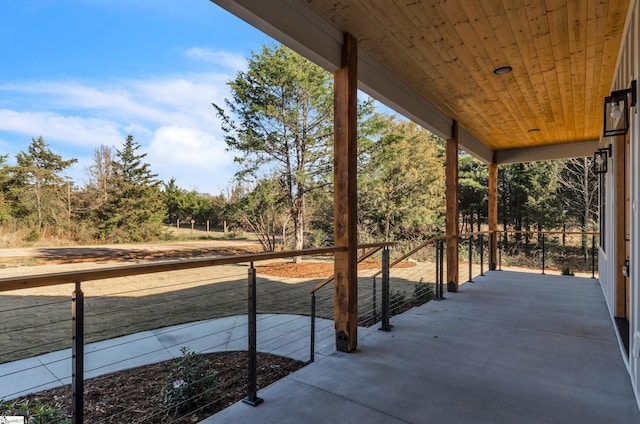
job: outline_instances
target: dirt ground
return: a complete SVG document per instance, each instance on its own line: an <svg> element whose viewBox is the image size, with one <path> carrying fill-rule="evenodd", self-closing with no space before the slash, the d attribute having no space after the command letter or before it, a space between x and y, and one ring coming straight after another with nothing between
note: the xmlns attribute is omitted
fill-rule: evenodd
<svg viewBox="0 0 640 424"><path fill-rule="evenodd" d="M152 329L189 322L234 315L246 314L246 298L247 264L231 265L160 273L88 282L82 284L85 300L85 339L87 343ZM71 284L4 292L0 292L0 362L6 362L70 347L71 296L75 286ZM23 259L35 258L40 265L28 266L8 266L0 270L0 278L108 267L123 263L140 263L157 260L250 253L258 249L257 245L212 246L210 242L191 242L180 245L160 245L158 249L140 245L104 247L32 249L32 256L11 256ZM333 265L330 258L306 258L300 265L285 261L256 263L258 279L258 313L284 313L308 315L310 311L310 289L332 274ZM317 291L317 315L330 319L333 315L333 294L330 286ZM371 303L370 279L362 279L361 304ZM380 260L368 260L361 264L361 269L380 269ZM404 266L413 266L410 261Z"/></svg>

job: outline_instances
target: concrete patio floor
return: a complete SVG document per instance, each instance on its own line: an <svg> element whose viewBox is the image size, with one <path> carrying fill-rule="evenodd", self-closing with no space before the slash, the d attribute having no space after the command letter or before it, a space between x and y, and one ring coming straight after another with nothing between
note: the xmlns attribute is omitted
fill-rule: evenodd
<svg viewBox="0 0 640 424"><path fill-rule="evenodd" d="M598 281L582 278L495 271L462 286L459 293L448 293L444 301L432 302L393 318L392 332L370 331L361 334L357 351L351 354L337 353L331 347L312 364L260 391L259 395L266 402L255 408L239 402L208 419L204 423L410 423L490 423L619 424L640 423L640 414Z"/></svg>

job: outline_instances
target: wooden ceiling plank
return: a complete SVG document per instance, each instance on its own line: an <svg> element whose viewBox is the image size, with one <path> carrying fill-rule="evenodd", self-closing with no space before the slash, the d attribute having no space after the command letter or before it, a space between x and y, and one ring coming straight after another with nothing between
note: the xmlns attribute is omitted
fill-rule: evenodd
<svg viewBox="0 0 640 424"><path fill-rule="evenodd" d="M476 61L484 69L485 73L492 72L495 68L509 64L518 72L518 65L508 58L506 51L499 43L490 19L485 12L481 2L475 2L459 1L460 8L468 18L469 31L474 32L467 34L461 32L461 36L466 40L471 37L478 45L474 50L473 54ZM517 79L510 75L497 76L491 73L487 79L492 91L497 99L498 104L504 107L505 112L501 112L499 116L501 127L504 128L504 116L527 115L531 113L531 98L529 94L532 90L523 90L520 84L521 79ZM511 139L521 136L523 129L528 126L522 118L517 120L521 125L517 126L509 125L511 129ZM512 40L512 37L504 37L508 40Z"/></svg>
<svg viewBox="0 0 640 424"><path fill-rule="evenodd" d="M414 53L414 57L420 58L420 64L422 68L428 70L428 72L422 72L415 75L413 79L410 79L410 85L417 87L421 86L427 88L431 97L431 101L438 107L442 109L444 105L445 93L450 93L455 91L453 85L442 75L440 61L438 57L424 41L424 35L417 33L418 23L413 22L413 25L408 25L407 22L399 17L399 10L404 8L394 8L393 11L381 15L381 21L373 25L378 28L390 28L401 37ZM417 64L398 61L392 61L390 68L392 71L400 75L405 74L407 69L413 69ZM432 82L425 84L425 74ZM367 43L362 43L362 48L368 48ZM433 81L440 81L435 85ZM376 51L376 46L371 50ZM370 7L372 6L368 1Z"/></svg>
<svg viewBox="0 0 640 424"><path fill-rule="evenodd" d="M626 11L628 7L628 0L609 0L609 10L607 14L607 23L603 46L602 70L603 78L601 81L604 87L602 97L609 95L611 86L612 79L605 76L614 74L618 55L618 49L622 32L624 28L626 18L626 14L622 10ZM603 101L599 108L602 115Z"/></svg>
<svg viewBox="0 0 640 424"><path fill-rule="evenodd" d="M585 87L586 93L592 93L585 100L584 131L583 138L598 138L599 131L596 132L590 123L594 121L601 121L602 109L600 106L601 98L601 94L605 88L601 83L600 76L602 72L603 43L601 41L606 31L606 21L605 14L607 10L606 4L601 1L589 0L588 10L587 39L586 76Z"/></svg>
<svg viewBox="0 0 640 424"><path fill-rule="evenodd" d="M494 150L598 137L601 125L602 97L608 93L616 63L629 0L526 0L494 0L490 1L460 0L350 0L298 0L310 7L342 31L346 30L358 37L360 47L450 117L455 118L472 134ZM509 63L514 69L511 74L495 77L486 71ZM540 127L540 134L526 134L526 128Z"/></svg>
<svg viewBox="0 0 640 424"><path fill-rule="evenodd" d="M587 7L588 3L582 0L570 0L567 4L567 14L569 25L569 43L571 55L571 73L573 104L573 114L570 118L571 126L569 133L572 139L576 139L581 132L585 107L584 101L585 97L585 89L584 84L586 73L586 39L587 17L588 16Z"/></svg>
<svg viewBox="0 0 640 424"><path fill-rule="evenodd" d="M486 61L487 53L485 49L490 45L494 45L492 34L485 35L481 41L471 22L486 21L485 17L480 18L481 9L470 13L462 8L460 3L453 1L441 5L449 23L455 30L460 40L464 40L456 49L456 54L465 70L471 74L480 89L482 98L474 91L472 100L479 103L476 109L486 109L486 104L491 104L491 108L495 111L490 122L486 119L480 119L481 115L458 117L458 121L466 128L476 132L489 128L500 129L503 125L505 113L510 115L514 113L511 102L501 100L498 91L506 92L504 84L500 84L493 72L494 67L492 63ZM470 120L475 121L471 126L465 123Z"/></svg>
<svg viewBox="0 0 640 424"><path fill-rule="evenodd" d="M556 139L563 133L567 118L572 113L571 78L570 52L569 45L569 27L568 23L566 1L564 0L547 0L545 4L547 9L547 18L549 23L552 52L556 70L555 74L556 78L553 82L554 87L550 90L556 90L556 98L559 103L558 108L561 112L555 117L555 122L558 130Z"/></svg>
<svg viewBox="0 0 640 424"><path fill-rule="evenodd" d="M556 81L556 76L555 63L553 59L551 39L546 6L542 3L533 2L526 10L530 30L536 53L536 59L540 68L544 83L544 90L540 89L538 93L543 95L543 98L538 97L540 118L546 122L555 122L563 117L562 113L561 104L558 91L554 90L553 81ZM552 131L558 129L551 127Z"/></svg>
<svg viewBox="0 0 640 424"><path fill-rule="evenodd" d="M519 92L528 108L528 112L521 110L519 119L527 122L527 128L539 128L543 131L549 132L549 123L544 121L535 110L539 102L533 81L523 60L513 33L510 26L505 24L504 8L496 3L488 2L482 2L482 5L488 9L488 19L491 26L495 32L501 34L494 36L499 43L500 48L505 54L509 58L508 62L514 69L513 73L514 77L510 77L504 78L505 84L510 93L515 93ZM526 133L525 138L532 138L531 133ZM535 81L539 85L539 78Z"/></svg>
<svg viewBox="0 0 640 424"><path fill-rule="evenodd" d="M547 92L544 77L533 38L530 33L529 17L521 4L504 0L506 19L503 19L503 26L508 27L513 34L519 54L524 67L533 87L535 87L535 94L536 114L538 119L550 120L553 114L551 110L547 109L549 96ZM541 142L541 138L537 138L536 142Z"/></svg>
<svg viewBox="0 0 640 424"><path fill-rule="evenodd" d="M419 4L413 4L408 7L401 8L407 18L414 22L419 22L426 39L437 41L422 48L432 47L433 51L424 53L439 56L441 65L436 65L441 75L446 75L454 81L460 83L455 87L451 87L451 91L442 94L442 102L447 104L454 113L453 117L472 133L479 137L476 128L481 128L486 131L492 124L491 120L485 120L479 125L475 123L487 110L485 105L477 103L476 99L484 100L489 93L477 96L484 88L472 77L478 73L477 64L470 61L470 55L463 42L456 32L452 31L446 34L442 33L439 28L450 24L446 15L440 10L426 9ZM469 113L462 115L454 111L469 108ZM460 93L465 93L457 96L451 96L456 90Z"/></svg>

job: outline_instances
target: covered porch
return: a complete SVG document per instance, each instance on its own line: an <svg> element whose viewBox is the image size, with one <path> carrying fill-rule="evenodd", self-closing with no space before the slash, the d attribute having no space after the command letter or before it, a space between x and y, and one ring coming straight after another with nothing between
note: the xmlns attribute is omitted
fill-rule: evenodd
<svg viewBox="0 0 640 424"><path fill-rule="evenodd" d="M344 421L347 416L350 423L420 423L428 421L442 423L625 423L640 422L640 415L601 287L596 279L500 271L492 271L470 283L463 284L458 293L447 293L445 301L432 301L393 318L391 332L374 331L360 334L357 350L350 355L329 348L310 365L259 392L265 402L257 409L238 403L203 422L284 423L323 423Z"/></svg>
<svg viewBox="0 0 640 424"><path fill-rule="evenodd" d="M334 74L334 243L345 250L336 254L335 312L336 350L343 352L366 349L358 345L356 268L357 224L357 113L358 88L446 141L446 182L447 290L458 291L458 154L461 149L487 165L487 223L490 234L490 269L495 269L496 257L498 166L505 164L593 156L599 158L600 206L599 293L603 319L611 323L615 317L628 325L628 353L617 346L613 329L608 336L620 364L620 372L630 378L636 398L640 399L640 299L637 282L640 274L638 229L640 116L637 112L638 33L640 26L640 0L613 0L594 3L576 0L542 1L382 1L374 5L364 1L278 0L255 2L247 0L210 0ZM503 375L511 362L523 364L520 328L507 323L524 319L523 308L538 319L549 318L537 312L560 307L553 302L557 295L542 296L540 305L518 304L532 294L513 290L514 313L496 316L486 324L492 333L475 332L476 337L461 337L463 345L442 354L445 367L464 367L473 358L494 353L496 364L489 374ZM516 411L536 404L536 410L571 411L576 405L597 422L604 422L594 406L583 386L547 398L557 409L523 399L537 399L536 382L519 380L523 387L533 386L516 404ZM546 360L529 357L534 379L543 374L535 370L541 364L552 367L540 381L546 393L573 388L552 383L570 368L562 360L565 343L559 351L547 346L540 353ZM475 418L488 407L509 410L500 399L515 396L519 391L487 383L480 395L491 394L494 405L466 410ZM445 398L458 405L457 400L488 365L478 362ZM332 381L338 388L366 357L360 353L336 366ZM582 315L561 315L565 318L543 328L558 337L558 328L583 328ZM603 360L588 356L579 378L598 374ZM505 301L503 290L495 290L496 298L484 302L483 321L497 313L490 305ZM404 398L415 398L423 406L428 394L412 386ZM584 398L584 404L556 401L564 396ZM429 357L438 344L415 346ZM599 377L593 387L609 387L609 376ZM376 352L385 352L386 345L371 335ZM570 305L557 310L566 312L581 303L567 297ZM498 327L506 331L503 339L493 339ZM446 334L467 334L454 325ZM607 401L604 414L619 408ZM584 356L597 351L580 345ZM556 418L552 411L549 422L572 422ZM566 337L590 341L579 333ZM447 386L447 379L426 391ZM517 388L519 373L515 373L513 386ZM388 396L388 392L379 388L379 396ZM411 409L397 406L404 414ZM578 417L574 422L589 422Z"/></svg>

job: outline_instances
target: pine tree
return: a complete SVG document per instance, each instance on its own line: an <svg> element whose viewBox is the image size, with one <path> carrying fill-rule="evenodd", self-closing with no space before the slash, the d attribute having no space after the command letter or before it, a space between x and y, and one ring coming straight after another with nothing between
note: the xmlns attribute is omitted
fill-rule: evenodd
<svg viewBox="0 0 640 424"><path fill-rule="evenodd" d="M481 231L482 218L487 216L488 198L488 168L476 159L462 151L459 156L459 178L458 182L459 192L459 210L463 220L463 225L468 224L464 231L474 231L474 214L476 217L477 231Z"/></svg>
<svg viewBox="0 0 640 424"><path fill-rule="evenodd" d="M66 216L67 206L64 200L70 183L62 174L72 165L78 161L74 158L66 160L51 151L43 138L39 136L37 140L33 139L26 152L22 151L16 155L17 166L10 167L8 171L10 175L9 190L13 203L13 209L16 215L21 216L34 225L39 233L47 226L58 226L62 215Z"/></svg>
<svg viewBox="0 0 640 424"><path fill-rule="evenodd" d="M146 241L160 236L163 232L162 221L165 214L165 207L160 189L160 181L156 179L157 175L150 172L150 164L142 162L147 153L137 153L141 146L135 142L132 135L128 135L122 150L116 149L116 159L111 163L113 175L107 189L108 198L102 211L99 225L100 237L114 242L133 241Z"/></svg>
<svg viewBox="0 0 640 424"><path fill-rule="evenodd" d="M315 179L322 168L329 169L330 151L332 140L332 102L331 75L318 66L310 62L284 46L264 47L261 52L253 55L247 72L240 72L230 84L234 101L226 101L228 110L239 119L237 123L218 106L214 104L223 123L223 129L227 132L226 141L230 149L241 152L242 156L236 157L236 161L243 166L241 176L256 175L259 168L264 165L279 174L286 188L285 197L294 229L294 249L302 249L304 240L306 199L308 192L316 186Z"/></svg>
<svg viewBox="0 0 640 424"><path fill-rule="evenodd" d="M368 153L368 160L360 175L359 203L361 226L369 225L371 231L380 232L386 242L391 239L405 238L434 231L439 227L444 209L444 170L443 163L437 152L437 138L413 123L397 121L392 117L387 117L387 130L378 142L374 143Z"/></svg>
<svg viewBox="0 0 640 424"><path fill-rule="evenodd" d="M8 158L8 155L0 155L0 224L8 221L11 217L11 208L6 196L7 184L7 179L8 167L6 163L6 159Z"/></svg>

